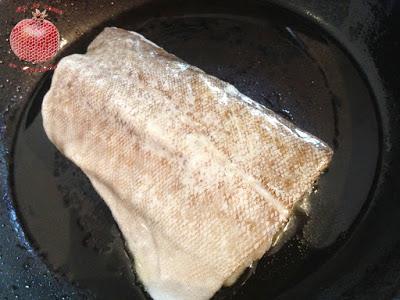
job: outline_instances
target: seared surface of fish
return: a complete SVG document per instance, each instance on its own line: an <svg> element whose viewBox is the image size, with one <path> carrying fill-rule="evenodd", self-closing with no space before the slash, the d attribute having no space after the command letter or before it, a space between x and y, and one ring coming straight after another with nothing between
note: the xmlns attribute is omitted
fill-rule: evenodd
<svg viewBox="0 0 400 300"><path fill-rule="evenodd" d="M295 204L304 198L330 161L332 153L328 146L313 136L301 130L242 94L231 85L205 73L199 69L184 62L136 33L114 28L107 28L89 45L86 55L75 54L62 59L55 72L50 90L45 97L42 110L45 130L50 139L62 153L82 169L109 207L126 241L127 247L133 256L135 269L148 292L155 299L208 299L223 285L268 251L289 220Z"/></svg>

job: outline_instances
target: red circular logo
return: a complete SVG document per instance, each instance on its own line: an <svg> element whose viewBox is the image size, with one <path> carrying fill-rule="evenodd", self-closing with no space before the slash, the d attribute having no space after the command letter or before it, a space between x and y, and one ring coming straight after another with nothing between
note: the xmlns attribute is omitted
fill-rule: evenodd
<svg viewBox="0 0 400 300"><path fill-rule="evenodd" d="M22 60L34 63L38 63L47 61L53 58L56 54L60 45L60 35L58 30L53 23L44 19L47 17L46 10L41 13L37 8L36 11L32 13L33 17L32 19L25 19L16 24L11 33L10 38L10 43L12 51Z"/></svg>

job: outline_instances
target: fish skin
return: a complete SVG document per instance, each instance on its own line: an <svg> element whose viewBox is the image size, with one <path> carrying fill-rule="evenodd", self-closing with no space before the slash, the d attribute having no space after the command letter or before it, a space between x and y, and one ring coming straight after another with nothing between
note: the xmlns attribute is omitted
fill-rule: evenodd
<svg viewBox="0 0 400 300"><path fill-rule="evenodd" d="M115 28L106 28L89 46L86 54L75 54L63 58L55 71L50 89L43 100L42 111L44 128L49 138L63 154L81 168L110 209L134 258L135 269L149 294L155 299L208 299L227 282L268 251L289 220L295 205L307 195L315 182L330 163L333 153L327 145L239 92L236 88L175 57L137 33Z"/></svg>

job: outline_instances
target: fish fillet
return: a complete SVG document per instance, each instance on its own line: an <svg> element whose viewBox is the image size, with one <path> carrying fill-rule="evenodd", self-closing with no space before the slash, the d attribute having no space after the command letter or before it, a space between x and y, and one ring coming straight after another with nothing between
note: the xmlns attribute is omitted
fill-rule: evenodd
<svg viewBox="0 0 400 300"><path fill-rule="evenodd" d="M303 199L331 160L332 152L328 146L313 136L301 130L239 92L236 88L188 64L136 33L116 28L106 28L89 46L86 54L76 54L63 58L55 71L51 87L44 99L42 108L44 127L49 138L62 153L82 169L110 209L124 237L127 246L134 259L134 268L149 294L155 299L209 299L215 292L268 251L289 220L295 204Z"/></svg>

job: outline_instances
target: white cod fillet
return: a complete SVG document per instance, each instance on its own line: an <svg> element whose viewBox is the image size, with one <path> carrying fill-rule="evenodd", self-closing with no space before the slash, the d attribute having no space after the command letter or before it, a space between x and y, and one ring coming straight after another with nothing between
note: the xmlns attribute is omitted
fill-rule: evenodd
<svg viewBox="0 0 400 300"><path fill-rule="evenodd" d="M133 256L135 269L149 294L155 299L209 299L223 285L268 251L289 220L295 204L304 198L330 161L332 153L328 146L311 135L299 129L242 94L234 87L184 62L136 33L116 28L107 28L90 45L85 55L75 54L62 59L55 71L51 87L44 100L42 108L44 127L49 138L62 153L82 169L110 209L126 241L127 247Z"/></svg>

